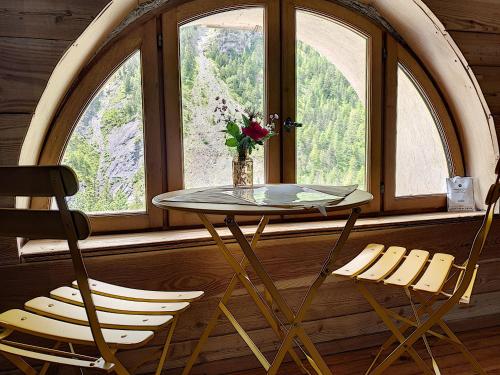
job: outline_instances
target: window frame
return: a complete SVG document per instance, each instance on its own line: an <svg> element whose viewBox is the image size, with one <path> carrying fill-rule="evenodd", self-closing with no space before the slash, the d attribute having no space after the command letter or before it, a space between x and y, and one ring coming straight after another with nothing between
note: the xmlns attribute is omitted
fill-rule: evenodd
<svg viewBox="0 0 500 375"><path fill-rule="evenodd" d="M367 135L367 188L374 196L374 200L363 208L363 213L380 214L426 212L443 210L446 206L445 194L404 197L395 197L395 163L397 79L397 62L402 62L421 86L442 123L441 133L445 137L449 152L447 156L455 174L464 175L464 163L454 123L436 85L417 60L385 30L365 16L343 6L324 0L237 0L194 0L167 8L140 24L134 25L99 53L80 74L79 79L63 103L45 139L39 163L43 165L60 163L68 140L83 110L111 74L138 48L141 52L142 66L144 135L147 211L139 213L120 213L91 216L92 227L96 233L197 226L200 222L195 215L178 212L165 212L153 206L151 200L158 193L183 189L183 155L179 60L179 26L214 13L255 6L264 8L265 87L264 102L266 113L279 113L281 118L295 117L295 37L295 10L305 10L347 25L368 36L367 87L368 118ZM266 179L268 183L295 182L295 134L283 132L280 120L277 126L278 135L266 143ZM293 220L324 219L319 215L303 215L299 217L275 217L274 219ZM47 208L51 203L45 199L33 199L33 208ZM222 217L210 217L216 223L222 223ZM156 38L162 36L163 45L160 49ZM240 221L256 221L258 218L239 218ZM332 217L341 217L346 213L338 213Z"/></svg>
<svg viewBox="0 0 500 375"><path fill-rule="evenodd" d="M196 0L175 7L162 15L162 21L164 81L164 90L167 152L167 184L169 192L184 189L183 170L184 165L183 158L182 117L181 89L179 65L180 61L179 36L179 30L182 25L213 14L231 10L254 7L262 7L264 11L264 105L265 113L279 113L279 109L280 75L280 53L278 49L268 47L280 42L279 21L279 1L273 0L240 0L236 1L224 0L218 1ZM280 183L280 144L281 124L277 125L278 136L271 138L265 146L265 177L267 183ZM194 214L168 211L168 227L179 227L199 224L199 219ZM239 222L248 222L257 221L258 217L238 217ZM223 217L211 216L212 223L223 223Z"/></svg>
<svg viewBox="0 0 500 375"><path fill-rule="evenodd" d="M135 28L121 37L93 61L85 71L81 73L81 78L62 106L50 129L41 153L40 165L60 164L62 160L67 144L82 113L110 76L134 53L139 50L141 54L141 63L143 110L144 152L145 174L145 195L146 211L138 212L119 212L107 214L89 215L92 227L95 233L131 230L140 230L152 228L162 228L164 221L164 213L159 209L153 206L151 200L154 196L163 192L165 188L163 181L164 161L159 156L163 154L160 140L162 136L162 125L160 101L160 94L158 88L159 74L157 42L156 43L157 27L156 20L153 19ZM33 208L49 208L51 199L32 199L31 204Z"/></svg>
<svg viewBox="0 0 500 375"><path fill-rule="evenodd" d="M383 44L382 31L378 26L362 15L344 7L325 0L284 0L284 4L282 17L288 21L283 23L284 43L282 43L283 59L283 92L294 94L284 95L282 99L282 109L283 118L296 118L296 58L295 54L296 32L296 11L301 10L309 12L343 24L367 37L367 117L366 140L366 188L374 197L372 201L363 207L363 213L379 212L381 208L381 199L380 188L382 155L380 145L382 141L382 74L383 61L382 50ZM283 183L295 183L296 176L296 139L295 130L284 134L283 147ZM331 216L343 216L343 212Z"/></svg>
<svg viewBox="0 0 500 375"><path fill-rule="evenodd" d="M397 110L397 84L398 64L402 64L418 87L428 105L432 110L434 115L440 122L438 130L443 140L445 153L451 175L464 175L464 165L460 146L452 118L439 91L425 70L407 50L391 36L387 36L386 49L387 53L385 74L386 84L385 100L384 163L384 191L383 208L386 213L403 211L409 213L446 210L446 194L431 194L396 197L396 174Z"/></svg>

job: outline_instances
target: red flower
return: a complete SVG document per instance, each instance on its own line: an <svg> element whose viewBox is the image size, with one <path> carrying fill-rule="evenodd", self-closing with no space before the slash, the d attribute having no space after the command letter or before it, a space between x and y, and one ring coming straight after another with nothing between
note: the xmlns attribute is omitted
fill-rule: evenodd
<svg viewBox="0 0 500 375"><path fill-rule="evenodd" d="M250 124L242 129L243 134L251 138L255 141L259 141L261 140L269 134L269 130L266 130L268 129L262 127L259 123L255 121L251 121Z"/></svg>

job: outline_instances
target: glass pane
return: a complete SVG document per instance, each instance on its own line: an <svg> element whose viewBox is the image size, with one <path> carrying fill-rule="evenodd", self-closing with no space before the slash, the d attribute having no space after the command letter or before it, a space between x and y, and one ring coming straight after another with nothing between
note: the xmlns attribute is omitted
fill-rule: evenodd
<svg viewBox="0 0 500 375"><path fill-rule="evenodd" d="M333 20L304 11L297 11L296 61L297 113L297 121L303 124L303 128L298 128L296 134L296 178L298 183L308 183L340 185L358 184L362 190L366 187L367 67L367 57L368 39L347 26Z"/></svg>
<svg viewBox="0 0 500 375"><path fill-rule="evenodd" d="M138 50L126 60L107 80L84 110L72 134L61 162L74 169L79 179L80 189L76 195L68 199L69 206L73 209L78 209L88 213L98 214L131 211L146 211L145 200L144 144L141 69L141 57Z"/></svg>
<svg viewBox="0 0 500 375"><path fill-rule="evenodd" d="M413 79L403 66L399 64L398 70L397 109L396 186L396 196L406 196L432 194L446 193L446 187L445 178L449 177L449 171L444 147L438 129L439 123L426 99Z"/></svg>
<svg viewBox="0 0 500 375"><path fill-rule="evenodd" d="M229 112L239 119L239 112L252 110L264 113L264 42L263 29L264 9L255 7L223 12L205 17L180 27L180 56L184 167L184 188L232 184L231 162L233 155L225 145L225 134L221 132L224 124L218 124L215 111L217 104L217 98L225 98ZM264 183L264 152L262 146L258 151L251 154L254 160L254 183Z"/></svg>

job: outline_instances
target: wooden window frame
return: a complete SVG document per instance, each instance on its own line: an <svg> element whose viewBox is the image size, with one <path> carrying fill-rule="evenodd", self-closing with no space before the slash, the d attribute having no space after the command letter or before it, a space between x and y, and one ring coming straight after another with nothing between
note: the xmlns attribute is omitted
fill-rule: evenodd
<svg viewBox="0 0 500 375"><path fill-rule="evenodd" d="M398 212L402 211L410 213L446 210L446 194L432 194L396 197L396 186L397 98L397 84L398 64L403 65L414 81L418 84L418 88L440 124L438 130L442 138L449 169L451 175L464 175L464 166L459 142L452 118L436 86L422 67L405 48L392 37L388 36L386 46L387 54L385 75L386 79L385 106L385 127L384 142L385 146L384 165L384 184L385 188L383 205L386 212Z"/></svg>
<svg viewBox="0 0 500 375"><path fill-rule="evenodd" d="M165 190L163 174L162 143L158 140L162 139L162 127L160 94L158 87L160 73L158 64L157 29L156 19L154 19L136 27L114 43L95 60L91 62L87 70L82 73L81 78L62 106L50 129L41 153L40 165L60 164L64 154L66 146L83 111L112 74L135 52L139 50L141 54L141 59L143 98L144 157L145 169L145 194L146 212L121 212L98 215L90 215L91 224L94 232L111 232L133 230L140 230L163 227L164 215L162 211L152 205L151 198ZM46 208L50 205L50 201L46 199L33 199L31 205L35 208Z"/></svg>
<svg viewBox="0 0 500 375"><path fill-rule="evenodd" d="M381 125L382 117L382 77L381 73L383 64L382 50L383 36L382 30L368 19L360 14L326 0L284 0L282 18L288 20L282 24L282 32L285 40L282 45L283 63L283 92L289 94L282 97L283 118L296 118L296 58L295 54L296 32L296 11L301 10L310 12L345 25L350 28L367 37L367 115L366 142L366 190L370 192L374 198L371 202L363 207L363 213L379 212L381 208L380 182L381 178L381 161L382 157L380 145L382 141ZM295 131L284 134L283 147L283 182L294 183L296 179L296 140ZM340 213L333 216L340 216L344 214Z"/></svg>
<svg viewBox="0 0 500 375"><path fill-rule="evenodd" d="M445 194L395 198L395 164L397 77L398 61L413 74L441 122L440 133L446 141L448 158L451 163L452 174L464 175L464 167L460 147L454 125L443 99L424 69L403 46L364 15L326 0L204 0L194 0L174 6L142 23L134 25L103 51L81 72L79 80L61 106L44 142L39 164L60 164L67 143L82 112L110 75L135 51L140 49L142 64L146 189L146 212L136 213L119 212L114 214L91 216L92 227L96 233L183 227L189 227L200 224L195 216L177 212L165 212L152 206L151 199L159 193L183 189L183 154L180 73L179 68L179 26L218 12L251 7L264 7L265 88L264 99L265 113L278 113L281 119L295 116L296 109L295 24L296 10L307 11L345 24L368 37L367 66L367 188L374 196L374 200L363 209L363 213L410 213L445 209ZM268 183L295 182L295 134L283 131L280 120L277 126L278 135L266 143L266 179ZM46 208L51 203L44 199L33 199L32 208ZM286 216L275 219L295 220L322 219L318 214L299 218ZM162 35L163 47L158 49L157 36ZM212 217L213 223L223 223L220 217ZM253 221L258 218L240 218L240 221Z"/></svg>
<svg viewBox="0 0 500 375"><path fill-rule="evenodd" d="M231 10L258 7L264 9L264 107L266 113L279 113L280 69L280 53L279 48L269 48L280 44L279 21L279 0L240 0L236 1L224 0L196 0L178 6L162 14L163 36L164 89L167 153L167 185L169 191L184 189L183 168L182 109L179 65L180 61L179 50L179 28L183 25L193 21L213 14ZM265 172L266 182L280 182L280 124L277 125L278 136L272 138L266 145ZM196 215L179 212L168 212L168 227L181 227L199 224L199 220ZM259 220L252 217L238 217L239 222L249 222ZM210 217L214 223L222 223L223 217Z"/></svg>

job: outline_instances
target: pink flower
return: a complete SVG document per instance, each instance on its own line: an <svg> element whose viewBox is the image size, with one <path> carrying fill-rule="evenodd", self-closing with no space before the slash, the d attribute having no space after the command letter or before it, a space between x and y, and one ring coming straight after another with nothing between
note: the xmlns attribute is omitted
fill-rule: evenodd
<svg viewBox="0 0 500 375"><path fill-rule="evenodd" d="M250 124L242 129L243 134L251 138L255 141L259 141L261 140L269 134L269 130L263 127L259 123L255 121L251 121Z"/></svg>

